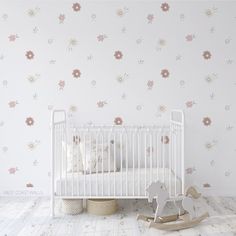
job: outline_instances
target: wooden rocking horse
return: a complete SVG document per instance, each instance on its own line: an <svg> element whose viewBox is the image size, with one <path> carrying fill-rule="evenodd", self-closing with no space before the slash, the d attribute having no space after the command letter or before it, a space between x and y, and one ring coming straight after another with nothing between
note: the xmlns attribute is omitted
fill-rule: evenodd
<svg viewBox="0 0 236 236"><path fill-rule="evenodd" d="M196 214L194 205L193 198L195 199L200 198L201 194L197 192L195 188L191 187L187 189L185 196L180 196L174 200L170 199L169 194L164 184L159 181L153 183L147 188L148 196L148 201L151 202L153 201L154 197L156 197L157 206L154 217L151 217L143 215L138 215L137 220L141 219L145 221L150 222L149 226L157 229L166 230L177 230L184 229L196 226L198 224L210 215L207 212L197 217ZM179 208L176 203L176 201L180 201L181 199L182 206L185 211L184 215L180 215L180 208L179 210L179 214L172 215L168 216L162 216L163 209L168 201L172 201L178 209Z"/></svg>

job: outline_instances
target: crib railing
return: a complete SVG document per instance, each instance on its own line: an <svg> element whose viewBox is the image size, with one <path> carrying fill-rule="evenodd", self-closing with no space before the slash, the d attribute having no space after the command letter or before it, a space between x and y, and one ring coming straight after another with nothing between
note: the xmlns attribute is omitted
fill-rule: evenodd
<svg viewBox="0 0 236 236"><path fill-rule="evenodd" d="M52 117L52 198L56 197L67 198L146 198L147 194L146 189L151 182L159 180L163 182L167 187L171 197L175 197L180 194L184 194L184 119L182 111L173 111L171 114L170 126L120 126L92 125L76 126L66 123L66 111L54 111ZM69 162L72 167L72 171L68 170ZM61 116L58 121L56 118L57 114Z"/></svg>

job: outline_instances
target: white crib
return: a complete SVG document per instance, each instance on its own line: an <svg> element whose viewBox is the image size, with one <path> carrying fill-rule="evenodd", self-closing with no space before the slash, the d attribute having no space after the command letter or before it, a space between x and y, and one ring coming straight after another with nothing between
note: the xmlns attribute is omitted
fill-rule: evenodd
<svg viewBox="0 0 236 236"><path fill-rule="evenodd" d="M114 126L100 125L86 125L80 126L67 123L66 114L65 110L53 110L52 115L51 148L52 152L51 165L51 214L54 215L54 204L55 198L78 199L97 198L113 198L134 199L147 198L147 194L146 189L151 182L159 180L166 184L172 199L180 194L184 194L184 113L180 110L174 110L171 112L170 123L168 126L149 126L145 125L141 126L126 126L118 125Z"/></svg>

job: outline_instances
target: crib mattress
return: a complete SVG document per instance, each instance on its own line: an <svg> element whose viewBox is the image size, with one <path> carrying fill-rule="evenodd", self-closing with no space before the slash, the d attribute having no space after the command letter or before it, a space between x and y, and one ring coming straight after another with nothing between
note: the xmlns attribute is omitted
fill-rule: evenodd
<svg viewBox="0 0 236 236"><path fill-rule="evenodd" d="M87 197L106 196L114 196L118 197L133 196L146 197L146 187L153 181L159 180L163 182L163 178L165 175L165 184L167 188L170 189L172 194L175 193L175 187L179 194L181 190L181 179L177 177L175 179L175 174L170 169L166 168L153 168L151 172L150 170L143 168L138 169L129 169L117 172L103 173L94 173L86 175L79 173L68 173L67 178L63 177L56 180L56 196L77 196L81 197L83 196ZM172 186L169 188L169 182Z"/></svg>

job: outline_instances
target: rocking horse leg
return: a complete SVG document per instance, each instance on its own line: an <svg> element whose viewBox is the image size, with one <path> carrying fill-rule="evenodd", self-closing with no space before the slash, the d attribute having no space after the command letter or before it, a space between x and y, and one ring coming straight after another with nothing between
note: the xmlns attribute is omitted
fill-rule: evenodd
<svg viewBox="0 0 236 236"><path fill-rule="evenodd" d="M161 217L161 214L165 206L166 201L165 203L165 201L161 202L157 205L157 206L154 219L154 222L158 222L158 218Z"/></svg>

